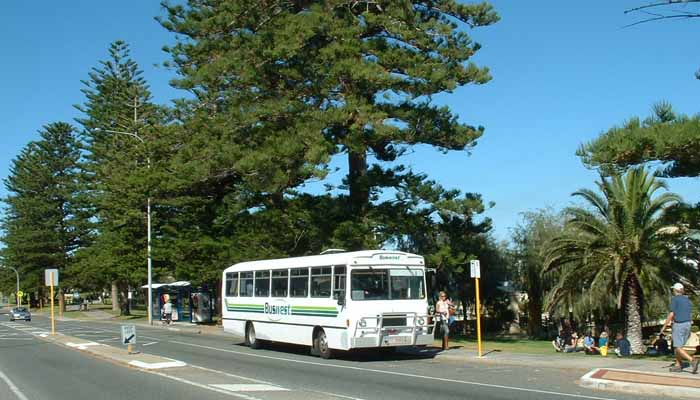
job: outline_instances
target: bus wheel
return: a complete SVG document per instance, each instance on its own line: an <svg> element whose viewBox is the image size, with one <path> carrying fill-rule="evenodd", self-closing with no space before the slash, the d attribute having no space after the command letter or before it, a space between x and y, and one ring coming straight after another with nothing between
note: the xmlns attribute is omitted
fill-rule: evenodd
<svg viewBox="0 0 700 400"><path fill-rule="evenodd" d="M259 349L261 346L261 342L257 339L254 326L252 322L248 322L246 326L245 337L245 344L252 349Z"/></svg>
<svg viewBox="0 0 700 400"><path fill-rule="evenodd" d="M333 353L328 344L327 337L324 330L319 330L314 341L314 345L316 352L320 357L324 359L329 359L333 357Z"/></svg>

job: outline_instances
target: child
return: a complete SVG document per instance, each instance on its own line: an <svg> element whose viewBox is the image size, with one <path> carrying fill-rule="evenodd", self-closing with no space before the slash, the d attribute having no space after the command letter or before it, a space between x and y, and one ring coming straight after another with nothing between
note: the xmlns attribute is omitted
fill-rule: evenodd
<svg viewBox="0 0 700 400"><path fill-rule="evenodd" d="M631 345L629 341L624 336L620 331L617 334L615 343L616 347L615 352L618 357L629 357L631 354Z"/></svg>

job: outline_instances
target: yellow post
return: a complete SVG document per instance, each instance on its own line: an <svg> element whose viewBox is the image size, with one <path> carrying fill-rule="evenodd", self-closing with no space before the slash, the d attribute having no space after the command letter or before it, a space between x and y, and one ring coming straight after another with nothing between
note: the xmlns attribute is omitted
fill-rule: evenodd
<svg viewBox="0 0 700 400"><path fill-rule="evenodd" d="M21 307L22 303L22 296L18 295L17 297L17 301L18 307Z"/></svg>
<svg viewBox="0 0 700 400"><path fill-rule="evenodd" d="M51 309L51 334L55 336L55 328L54 309L54 288L53 284L54 280L54 274L53 270L50 274L50 287Z"/></svg>
<svg viewBox="0 0 700 400"><path fill-rule="evenodd" d="M479 277L475 278L476 284L476 303L477 325L477 333L478 351L478 355L481 359L482 355L481 328L480 317L480 290Z"/></svg>

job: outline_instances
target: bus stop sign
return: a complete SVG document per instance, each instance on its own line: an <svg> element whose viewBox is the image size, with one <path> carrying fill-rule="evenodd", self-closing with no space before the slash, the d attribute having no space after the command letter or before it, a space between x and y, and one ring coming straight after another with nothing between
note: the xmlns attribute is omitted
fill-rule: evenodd
<svg viewBox="0 0 700 400"><path fill-rule="evenodd" d="M478 260L471 260L470 263L470 277L475 278L480 278L480 261Z"/></svg>

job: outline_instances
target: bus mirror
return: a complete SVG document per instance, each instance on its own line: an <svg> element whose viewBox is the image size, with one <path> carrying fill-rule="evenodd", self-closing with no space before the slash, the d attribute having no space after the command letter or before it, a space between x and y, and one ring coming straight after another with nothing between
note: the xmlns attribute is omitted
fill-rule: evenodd
<svg viewBox="0 0 700 400"><path fill-rule="evenodd" d="M345 293L343 292L342 291L338 297L337 302L337 304L340 306L345 306Z"/></svg>

